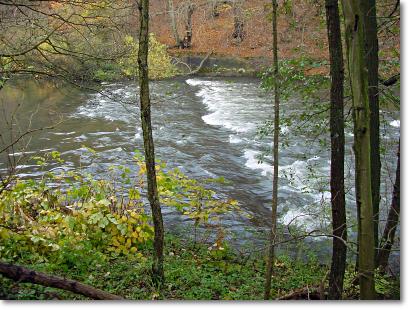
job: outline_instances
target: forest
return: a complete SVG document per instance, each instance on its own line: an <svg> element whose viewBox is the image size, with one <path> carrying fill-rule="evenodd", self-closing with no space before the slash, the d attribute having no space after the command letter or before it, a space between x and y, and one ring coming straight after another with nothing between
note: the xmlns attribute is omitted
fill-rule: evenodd
<svg viewBox="0 0 410 310"><path fill-rule="evenodd" d="M123 0L0 0L0 300L401 300L400 151L400 0Z"/></svg>

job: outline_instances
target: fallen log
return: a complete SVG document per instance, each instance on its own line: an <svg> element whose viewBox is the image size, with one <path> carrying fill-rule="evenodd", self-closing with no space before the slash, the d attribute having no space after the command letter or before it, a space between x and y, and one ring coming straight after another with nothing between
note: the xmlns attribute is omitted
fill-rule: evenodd
<svg viewBox="0 0 410 310"><path fill-rule="evenodd" d="M0 274L15 281L37 284L49 287L57 288L85 296L93 299L104 300L119 300L124 299L123 297L109 293L91 286L82 283L77 281L49 275L26 268L21 266L0 262Z"/></svg>

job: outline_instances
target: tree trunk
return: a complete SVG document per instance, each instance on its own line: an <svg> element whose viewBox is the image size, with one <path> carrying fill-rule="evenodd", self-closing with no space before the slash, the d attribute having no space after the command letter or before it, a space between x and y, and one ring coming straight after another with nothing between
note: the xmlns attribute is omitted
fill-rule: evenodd
<svg viewBox="0 0 410 310"><path fill-rule="evenodd" d="M184 42L183 47L186 48L190 48L192 45L192 17L194 10L195 7L193 3L189 3L187 6L186 19L185 27L186 33L184 38Z"/></svg>
<svg viewBox="0 0 410 310"><path fill-rule="evenodd" d="M394 242L395 233L399 222L400 208L400 142L397 155L397 159L396 178L394 186L392 201L384 231L380 244L380 249L378 252L377 263L376 267L380 267L381 271L385 271L388 265L389 256L391 251L392 246Z"/></svg>
<svg viewBox="0 0 410 310"><path fill-rule="evenodd" d="M218 5L218 0L211 0L210 4L211 6L211 17L213 17L214 18L219 16Z"/></svg>
<svg viewBox="0 0 410 310"><path fill-rule="evenodd" d="M278 168L279 154L278 150L279 142L279 95L278 82L279 74L278 55L277 32L277 0L272 0L272 13L273 54L274 80L273 78L274 98L274 109L275 113L274 120L273 155L273 172L272 195L271 232L270 230L269 250L266 269L265 280L265 286L264 299L270 299L271 285L271 281L273 270L273 262L275 254L274 252L275 248L277 219L278 189Z"/></svg>
<svg viewBox="0 0 410 310"><path fill-rule="evenodd" d="M352 92L354 128L354 148L356 160L356 180L357 206L360 211L359 240L359 267L360 299L373 299L375 295L374 278L374 228L371 180L370 141L370 112L368 92L368 81L365 57L364 30L364 20L359 1L353 0L342 1L345 20L345 29L348 65Z"/></svg>
<svg viewBox="0 0 410 310"><path fill-rule="evenodd" d="M327 27L329 46L330 64L331 86L330 97L331 101L330 118L331 144L331 174L330 179L332 212L333 242L333 247L331 269L329 280L329 299L341 299L342 295L346 261L346 254L347 248L345 243L347 239L345 202L344 173L344 148L345 144L344 131L344 113L343 90L344 73L343 64L343 56L340 26L340 20L337 0L326 0L326 9Z"/></svg>
<svg viewBox="0 0 410 310"><path fill-rule="evenodd" d="M50 287L52 287L68 291L94 299L103 300L119 300L124 299L120 296L115 295L76 281L55 276L51 276L46 274L28 269L24 267L0 262L0 274L18 282L32 283Z"/></svg>
<svg viewBox="0 0 410 310"><path fill-rule="evenodd" d="M245 36L244 31L244 22L243 18L242 3L238 0L234 0L233 3L234 24L234 30L232 35L234 39L236 39L239 43L243 41Z"/></svg>
<svg viewBox="0 0 410 310"><path fill-rule="evenodd" d="M162 215L158 195L155 166L155 156L151 122L151 108L149 91L148 68L148 57L149 35L148 31L149 15L149 0L140 0L138 4L140 19L139 48L138 53L138 60L140 95L140 100L141 122L143 134L146 167L147 171L148 199L151 207L154 230L154 254L152 270L153 274L153 280L156 282L163 282L164 278L163 263L163 255L164 233Z"/></svg>
<svg viewBox="0 0 410 310"><path fill-rule="evenodd" d="M178 32L178 30L175 15L173 0L167 0L167 7L169 15L170 20L170 24L173 36L174 36L175 44L176 46L180 47L181 45L181 41Z"/></svg>
<svg viewBox="0 0 410 310"><path fill-rule="evenodd" d="M379 227L379 213L380 191L380 173L381 169L380 150L380 135L379 130L380 126L379 113L379 108L378 69L379 65L378 52L377 22L376 15L376 0L361 0L362 10L364 17L365 41L365 51L368 74L368 90L370 110L370 132L371 154L372 194L374 225L374 231L375 253L377 254Z"/></svg>

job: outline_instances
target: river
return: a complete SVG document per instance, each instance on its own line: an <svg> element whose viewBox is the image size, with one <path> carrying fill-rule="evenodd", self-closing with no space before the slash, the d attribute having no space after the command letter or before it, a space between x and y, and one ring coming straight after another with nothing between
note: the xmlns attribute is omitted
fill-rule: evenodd
<svg viewBox="0 0 410 310"><path fill-rule="evenodd" d="M246 234L246 227L252 227L256 230L265 231L269 225L272 173L271 163L258 163L257 155L272 144L270 138L256 139L257 128L274 114L272 100L259 86L259 80L252 78L214 78L192 77L151 82L153 133L157 157L167 162L168 167L178 167L190 177L197 178L223 177L231 184L225 185L212 185L221 196L237 199L245 212L251 215L251 219L242 216L226 219L226 225L232 231ZM19 81L10 84L0 92L0 105L7 107L0 113L8 114L20 105L17 114L23 129L31 119L33 128L49 125L62 117L63 122L54 129L35 133L24 154L42 153L53 150L60 151L67 170L80 166L102 176L112 164L132 165L132 154L135 149L143 150L135 83L131 82L103 84L98 92L41 82ZM329 149L309 140L306 136L295 135L291 127L282 127L282 137L289 140L289 146L280 148L279 221L284 224L294 222L308 230L315 229L325 230L330 220L329 201ZM388 112L383 112L382 139L390 144L382 158L383 173L381 218L385 218L390 199L396 161L396 146L400 132L399 112ZM353 181L352 133L347 131L346 166L348 218L355 217ZM42 173L38 165L22 162L17 168L21 177L37 179ZM297 99L281 103L281 109L285 114L302 108ZM87 156L84 146L94 148L99 154L98 162L91 162ZM178 224L178 215L169 210L165 210L165 221ZM7 164L3 155L0 160L0 169L4 170Z"/></svg>

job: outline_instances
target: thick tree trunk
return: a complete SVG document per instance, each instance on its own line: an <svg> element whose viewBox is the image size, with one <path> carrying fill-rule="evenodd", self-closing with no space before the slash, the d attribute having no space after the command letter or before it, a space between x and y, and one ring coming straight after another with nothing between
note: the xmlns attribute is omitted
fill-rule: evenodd
<svg viewBox="0 0 410 310"><path fill-rule="evenodd" d="M271 232L270 230L269 250L266 269L265 280L265 286L264 299L270 299L271 285L271 281L273 270L273 265L276 236L277 216L278 192L278 168L279 154L278 150L279 146L279 95L278 83L279 73L278 55L277 32L277 9L278 5L276 0L272 0L272 4L273 10L272 9L273 45L273 59L274 77L273 81L274 95L274 109L275 113L274 118L273 157L273 172L272 195Z"/></svg>
<svg viewBox="0 0 410 310"><path fill-rule="evenodd" d="M124 299L120 296L115 295L76 281L55 276L51 276L46 274L28 269L24 267L0 262L0 274L15 281L20 282L32 283L64 290L85 296L93 299L104 300L119 300Z"/></svg>
<svg viewBox="0 0 410 310"><path fill-rule="evenodd" d="M187 11L185 27L186 33L184 38L183 47L186 48L190 48L192 45L192 16L194 12L195 7L193 3L189 3L187 6Z"/></svg>
<svg viewBox="0 0 410 310"><path fill-rule="evenodd" d="M370 132L371 154L371 169L372 191L372 196L374 223L374 231L375 253L377 252L379 229L379 213L380 191L380 172L381 168L380 153L380 135L379 130L380 126L379 111L378 66L379 68L378 49L377 24L376 13L376 0L361 0L362 10L364 15L365 47L365 53L368 72L368 91L370 110Z"/></svg>
<svg viewBox="0 0 410 310"><path fill-rule="evenodd" d="M342 1L345 20L345 31L346 38L347 56L352 93L354 129L354 148L356 160L356 180L357 206L360 211L359 240L359 265L360 299L373 299L375 295L374 278L374 229L371 178L370 143L370 112L368 92L368 81L365 57L364 38L364 20L359 1L353 0Z"/></svg>
<svg viewBox="0 0 410 310"><path fill-rule="evenodd" d="M380 242L380 249L378 252L377 263L376 267L380 267L383 272L387 269L389 257L394 240L396 230L399 222L400 210L400 142L397 155L397 159L396 178L394 186L392 201L384 231L382 238Z"/></svg>
<svg viewBox="0 0 410 310"><path fill-rule="evenodd" d="M179 36L178 29L176 21L175 12L174 7L173 0L167 0L167 6L170 22L170 24L173 36L174 36L175 44L176 46L180 47L181 45L181 41Z"/></svg>
<svg viewBox="0 0 410 310"><path fill-rule="evenodd" d="M344 131L344 113L343 90L344 73L343 64L343 56L340 26L340 21L338 5L338 0L326 0L326 9L327 27L329 46L330 64L331 86L330 97L331 101L330 118L331 144L331 174L330 179L332 212L333 242L333 246L331 270L329 278L329 299L341 299L343 290L343 285L346 262L346 254L347 248L345 243L347 239L345 202L344 171L344 148L345 144Z"/></svg>
<svg viewBox="0 0 410 310"><path fill-rule="evenodd" d="M162 215L158 195L155 167L155 156L151 122L151 108L149 91L148 68L148 57L149 35L148 31L149 15L149 0L139 0L138 5L140 16L140 26L139 41L138 60L140 95L141 125L142 125L146 166L147 172L148 198L151 208L154 227L154 255L152 271L153 271L153 280L156 282L162 282L164 279L163 262L163 255L164 233Z"/></svg>

